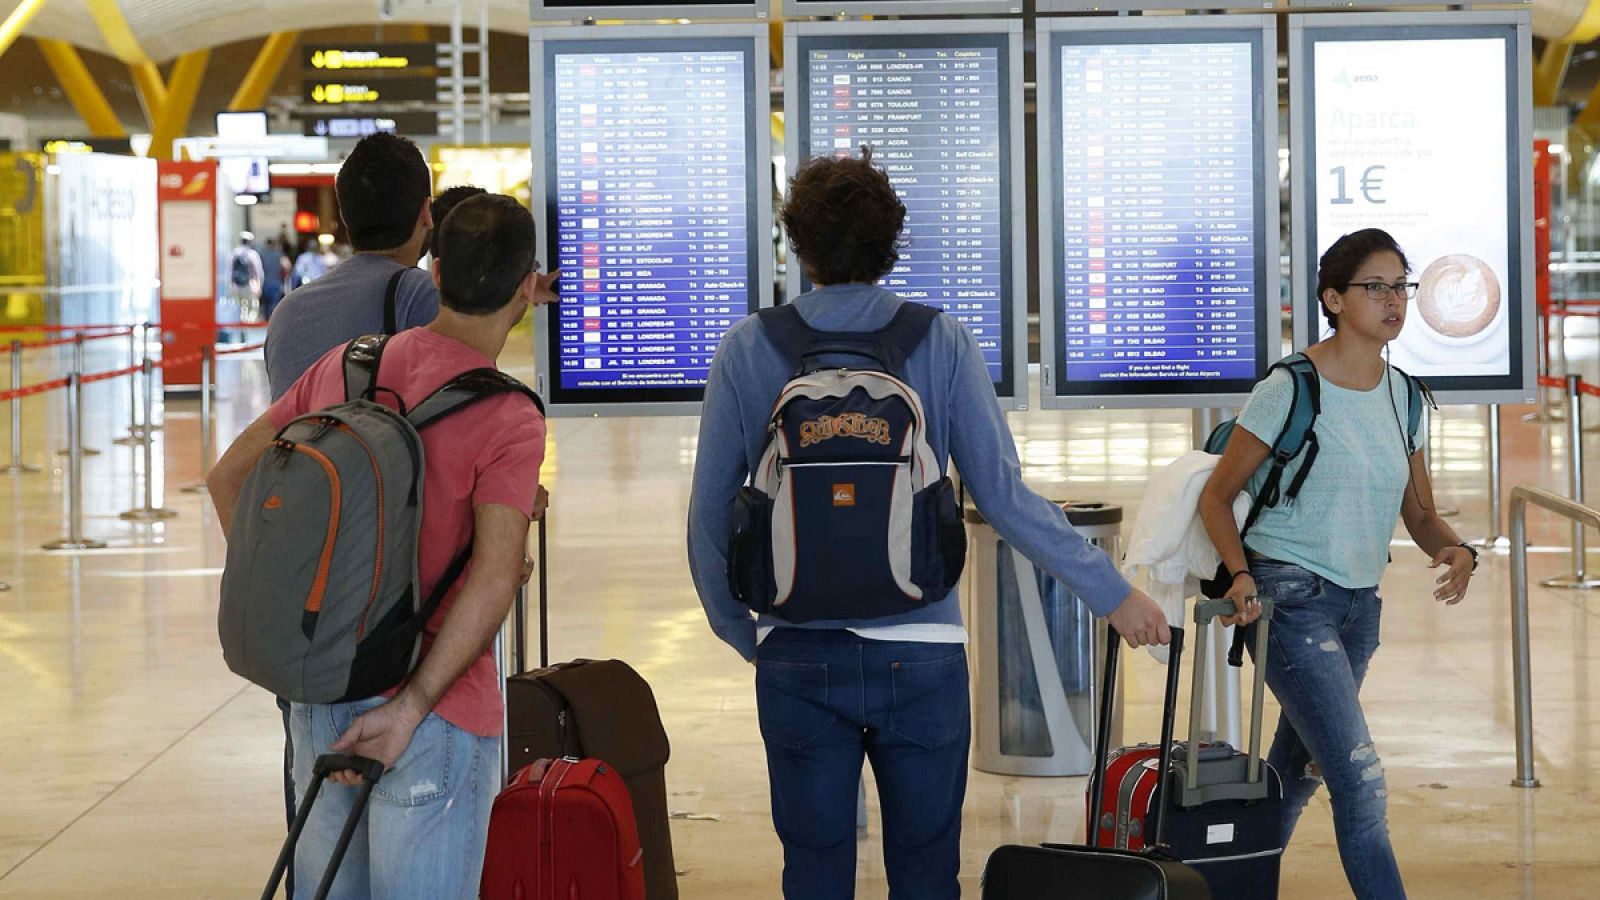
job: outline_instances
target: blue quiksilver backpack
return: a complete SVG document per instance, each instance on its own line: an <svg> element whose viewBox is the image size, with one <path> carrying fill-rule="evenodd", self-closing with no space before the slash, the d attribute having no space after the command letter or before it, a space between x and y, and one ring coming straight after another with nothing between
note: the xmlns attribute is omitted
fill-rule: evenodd
<svg viewBox="0 0 1600 900"><path fill-rule="evenodd" d="M758 316L768 337L790 362L794 374L777 397L769 421L767 443L759 465L737 498L727 574L733 595L751 609L792 622L875 619L907 612L946 598L964 566L966 540L954 489L927 440L924 408L918 393L900 377L906 360L923 340L940 311L927 306L905 302L885 328L875 332L822 332L811 328L791 304L761 311ZM822 356L850 356L862 361L860 369L821 365Z"/></svg>
<svg viewBox="0 0 1600 900"><path fill-rule="evenodd" d="M1268 458L1247 485L1252 502L1241 532L1241 541L1266 508L1293 505L1316 460L1319 448L1314 428L1321 406L1320 377L1314 363L1303 353L1295 353L1274 364L1269 371L1284 370L1289 374L1293 388L1290 410L1279 433L1271 444ZM1437 407L1425 384L1395 367L1396 371L1405 379L1408 393L1406 439L1408 457L1416 452L1418 434L1424 405ZM1211 432L1204 446L1206 452L1222 456L1237 425L1237 418L1223 421ZM1231 586L1231 578L1224 565L1220 565L1216 576L1202 583L1202 594L1213 599L1223 597ZM1304 460L1286 487L1282 482L1286 469L1297 457Z"/></svg>

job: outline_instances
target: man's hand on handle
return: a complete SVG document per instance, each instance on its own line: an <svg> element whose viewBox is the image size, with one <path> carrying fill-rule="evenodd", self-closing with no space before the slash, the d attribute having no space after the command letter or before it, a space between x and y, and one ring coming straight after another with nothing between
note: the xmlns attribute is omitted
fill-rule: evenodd
<svg viewBox="0 0 1600 900"><path fill-rule="evenodd" d="M1107 617L1112 628L1125 639L1130 647L1135 648L1146 645L1166 645L1170 643L1171 634L1166 617L1159 605L1145 593L1134 588L1117 608Z"/></svg>
<svg viewBox="0 0 1600 900"><path fill-rule="evenodd" d="M411 741L415 730L426 716L427 710L417 711L403 693L389 701L364 713L353 720L350 726L330 748L333 752L354 754L381 762L386 770L392 769ZM329 782L353 786L362 783L362 776L349 770L329 775Z"/></svg>

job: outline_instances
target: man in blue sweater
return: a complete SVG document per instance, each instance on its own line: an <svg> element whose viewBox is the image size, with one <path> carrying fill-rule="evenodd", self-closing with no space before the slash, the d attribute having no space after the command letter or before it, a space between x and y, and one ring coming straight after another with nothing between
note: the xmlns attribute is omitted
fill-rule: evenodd
<svg viewBox="0 0 1600 900"><path fill-rule="evenodd" d="M763 455L773 404L794 371L754 316L731 328L718 349L705 395L689 519L688 544L692 575L713 631L756 666L756 702L768 761L773 819L785 853L783 889L788 900L831 900L855 896L855 795L864 755L872 761L883 813L885 866L894 900L959 898L960 830L970 732L966 639L957 592L905 613L867 620L794 622L750 613L730 592L727 553L735 496ZM1156 603L1122 579L1111 559L1073 531L1061 509L1025 487L1016 450L976 340L955 319L941 314L903 368L902 377L922 399L930 445L942 466L953 459L974 502L1003 538L1071 589L1133 645L1169 642L1168 624ZM782 215L794 249L816 289L793 302L811 328L832 332L869 332L885 327L903 301L875 284L894 268L906 211L886 177L867 157L809 161L793 178Z"/></svg>

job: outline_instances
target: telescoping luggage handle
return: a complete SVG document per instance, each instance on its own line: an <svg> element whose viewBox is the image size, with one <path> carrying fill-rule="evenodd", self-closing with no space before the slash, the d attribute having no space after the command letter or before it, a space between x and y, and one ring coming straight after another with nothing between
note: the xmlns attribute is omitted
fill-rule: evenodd
<svg viewBox="0 0 1600 900"><path fill-rule="evenodd" d="M363 778L356 801L347 818L326 870L314 896L314 900L326 900L375 786L385 772L385 766L376 760L347 754L325 754L316 759L313 769L313 779L300 806L261 900L274 900L279 886L294 858L295 849L313 808L323 783L332 773L349 770L358 772Z"/></svg>
<svg viewBox="0 0 1600 900"><path fill-rule="evenodd" d="M1091 848L1097 847L1099 834L1098 818L1103 807L1106 769L1109 761L1111 725L1121 639L1115 629L1108 626L1105 672L1095 748L1095 765L1091 775L1092 780L1088 843ZM1180 679L1180 662L1183 652L1185 631L1182 627L1170 627L1171 639L1163 711L1159 759L1157 796L1154 812L1156 819L1150 831L1153 837L1150 847L1160 847L1163 843L1167 779L1163 776L1171 767L1173 734Z"/></svg>
<svg viewBox="0 0 1600 900"><path fill-rule="evenodd" d="M1273 601L1270 597L1257 597L1262 612L1255 624L1255 643L1253 689L1247 770L1248 796L1240 799L1265 797L1261 751L1264 707L1265 669ZM1201 696L1202 683L1209 661L1209 640L1202 638L1196 645L1189 728L1189 748L1197 748L1203 713L1202 705L1194 700ZM1194 625L1197 630L1206 629L1214 619L1235 614L1236 606L1230 598L1202 599L1195 606ZM1199 752L1188 752L1185 761L1184 791L1187 796L1195 795L1202 787L1199 781L1200 757ZM1246 629L1236 626L1234 647L1242 647ZM1235 662L1230 653L1229 663L1239 667L1243 661Z"/></svg>

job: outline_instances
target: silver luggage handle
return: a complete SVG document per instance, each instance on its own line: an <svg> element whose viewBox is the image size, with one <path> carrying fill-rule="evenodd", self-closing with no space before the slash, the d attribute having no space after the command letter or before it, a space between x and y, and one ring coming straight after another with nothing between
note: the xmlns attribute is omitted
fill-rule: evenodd
<svg viewBox="0 0 1600 900"><path fill-rule="evenodd" d="M1263 784L1261 748L1264 710L1265 666L1273 601L1268 597L1258 597L1262 615L1256 620L1256 642L1254 658L1253 696L1248 756L1247 782L1253 786ZM1202 634L1194 643L1194 672L1190 706L1189 747L1185 760L1185 793L1190 794L1199 790L1200 754L1198 750L1204 706L1198 701L1202 694L1205 672L1209 664L1210 641ZM1225 597L1214 600L1204 599L1197 602L1194 611L1194 626L1197 632L1205 631L1215 619L1240 612L1233 600Z"/></svg>

